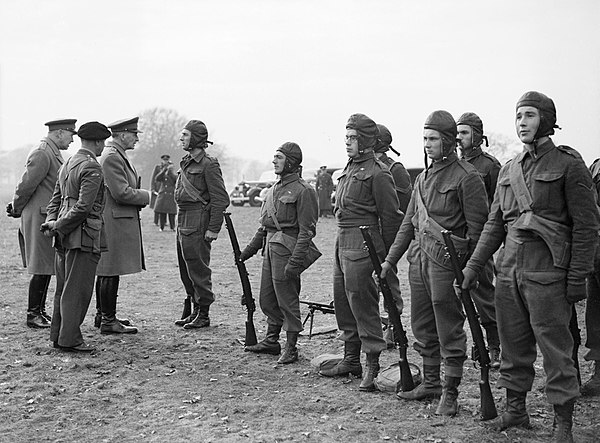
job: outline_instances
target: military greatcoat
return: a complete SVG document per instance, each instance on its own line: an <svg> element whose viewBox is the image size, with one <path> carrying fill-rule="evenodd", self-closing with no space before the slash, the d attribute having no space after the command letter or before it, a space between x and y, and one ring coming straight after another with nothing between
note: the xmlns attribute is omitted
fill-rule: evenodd
<svg viewBox="0 0 600 443"><path fill-rule="evenodd" d="M104 175L107 192L106 204L104 212L104 219L108 244L108 252L103 254L97 269L97 276L113 276L137 273L145 269L139 211L145 206L149 204L150 200L149 192L139 188L139 177L134 167L129 160L123 147L115 141L108 143L100 159Z"/></svg>
<svg viewBox="0 0 600 443"><path fill-rule="evenodd" d="M27 269L29 274L42 275L54 275L54 257L55 253L51 238L44 236L40 231L40 226L45 220L47 211L46 209L52 195L58 175L58 171L63 162L62 155L57 145L50 138L44 138L37 147L28 156L25 170L16 188L13 200L13 209L15 213L21 215L20 235L24 241L22 250L23 262Z"/></svg>

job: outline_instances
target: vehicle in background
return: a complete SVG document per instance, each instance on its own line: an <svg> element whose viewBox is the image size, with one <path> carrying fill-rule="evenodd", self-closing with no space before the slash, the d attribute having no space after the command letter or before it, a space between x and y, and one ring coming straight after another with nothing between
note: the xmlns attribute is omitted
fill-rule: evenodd
<svg viewBox="0 0 600 443"><path fill-rule="evenodd" d="M332 204L336 203L335 202L335 197L337 185L339 178L343 171L344 170L336 170L332 175L334 186L334 190L331 197ZM416 168L407 168L407 172L408 172L411 178L411 182L414 184L417 176L422 172L424 168L420 167Z"/></svg>
<svg viewBox="0 0 600 443"><path fill-rule="evenodd" d="M277 179L277 177L272 170L270 171L266 171L262 173L258 180L241 181L229 194L232 206L243 206L247 203L253 207L257 207L261 205L262 201L259 196L262 190L272 185Z"/></svg>

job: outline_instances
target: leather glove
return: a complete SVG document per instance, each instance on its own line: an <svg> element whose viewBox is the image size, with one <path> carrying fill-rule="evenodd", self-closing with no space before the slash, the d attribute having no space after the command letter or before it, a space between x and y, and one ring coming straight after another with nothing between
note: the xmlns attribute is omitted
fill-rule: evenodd
<svg viewBox="0 0 600 443"><path fill-rule="evenodd" d="M40 227L40 230L44 235L48 237L52 237L58 235L57 231L55 229L55 221L44 222Z"/></svg>
<svg viewBox="0 0 600 443"><path fill-rule="evenodd" d="M7 216L15 218L20 218L21 215L16 213L14 210L12 202L9 202L6 207Z"/></svg>
<svg viewBox="0 0 600 443"><path fill-rule="evenodd" d="M287 279L296 279L299 277L300 273L300 269L296 266L292 265L288 263L285 267L284 272L285 275Z"/></svg>
<svg viewBox="0 0 600 443"><path fill-rule="evenodd" d="M256 252L257 251L252 251L248 246L240 253L239 260L242 262L244 262L253 256Z"/></svg>
<svg viewBox="0 0 600 443"><path fill-rule="evenodd" d="M567 284L566 299L568 303L573 304L586 298L587 294L585 280L581 280L573 283L569 282Z"/></svg>

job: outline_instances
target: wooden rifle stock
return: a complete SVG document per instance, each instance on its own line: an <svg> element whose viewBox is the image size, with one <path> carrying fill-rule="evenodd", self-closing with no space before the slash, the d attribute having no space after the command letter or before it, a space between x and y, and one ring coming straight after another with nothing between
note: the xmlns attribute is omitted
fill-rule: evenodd
<svg viewBox="0 0 600 443"><path fill-rule="evenodd" d="M376 252L371 235L370 235L368 226L361 226L360 229L373 266L376 274L379 280L379 286L383 295L393 332L394 340L395 344L399 351L399 361L401 388L404 393L414 389L414 383L407 357L408 340L404 329L402 325L401 318L387 280L381 276L381 264Z"/></svg>
<svg viewBox="0 0 600 443"><path fill-rule="evenodd" d="M461 301L464 307L473 339L476 351L473 357L479 362L480 368L480 377L479 384L480 390L481 416L482 420L489 420L498 416L489 381L490 359L477 313L469 291L461 288ZM447 230L441 231L452 266L457 284L461 287L464 279L458 256L451 237L451 232Z"/></svg>
<svg viewBox="0 0 600 443"><path fill-rule="evenodd" d="M227 212L224 212L225 223L228 231L234 254L235 263L237 268L242 286L243 292L241 303L247 310L247 319L245 323L246 330L245 337L245 346L257 345L257 340L255 328L253 320L253 315L256 309L255 301L252 295L251 285L249 279L248 273L245 264L240 259L240 255L241 253L236 233L231 218L231 214Z"/></svg>

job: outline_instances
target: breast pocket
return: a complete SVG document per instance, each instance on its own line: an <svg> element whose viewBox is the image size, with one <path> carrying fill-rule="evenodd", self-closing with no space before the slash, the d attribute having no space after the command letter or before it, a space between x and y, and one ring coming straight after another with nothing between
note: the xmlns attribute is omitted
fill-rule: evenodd
<svg viewBox="0 0 600 443"><path fill-rule="evenodd" d="M539 209L551 208L552 209L560 209L562 202L564 202L563 194L564 172L562 171L555 172L546 172L533 175L532 188L532 195L534 203L534 208Z"/></svg>
<svg viewBox="0 0 600 443"><path fill-rule="evenodd" d="M441 202L443 202L443 207L445 208L458 207L459 204L457 192L457 183L452 183L438 182L435 187Z"/></svg>
<svg viewBox="0 0 600 443"><path fill-rule="evenodd" d="M510 186L510 180L508 176L504 176L499 179L497 184L496 195L498 196L500 203L500 207L503 212L505 212L510 208L514 207L514 195Z"/></svg>
<svg viewBox="0 0 600 443"><path fill-rule="evenodd" d="M363 201L367 200L372 196L371 188L371 184L372 172L360 171L349 177L350 183L348 189L348 197L354 200Z"/></svg>
<svg viewBox="0 0 600 443"><path fill-rule="evenodd" d="M293 222L296 217L296 207L297 195L293 194L284 194L278 198L277 218L280 223L285 222Z"/></svg>

